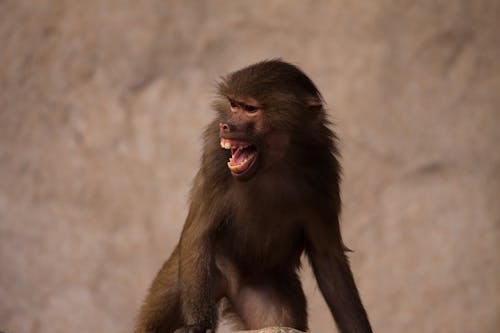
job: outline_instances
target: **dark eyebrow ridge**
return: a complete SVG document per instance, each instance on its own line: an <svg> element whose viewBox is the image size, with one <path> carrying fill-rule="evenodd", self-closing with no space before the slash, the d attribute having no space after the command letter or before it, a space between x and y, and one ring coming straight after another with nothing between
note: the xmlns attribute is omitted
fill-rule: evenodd
<svg viewBox="0 0 500 333"><path fill-rule="evenodd" d="M253 105L238 101L229 97L227 97L230 103L235 104L239 107L243 109L249 109L247 108L255 109L259 109L262 107L259 105L257 106Z"/></svg>

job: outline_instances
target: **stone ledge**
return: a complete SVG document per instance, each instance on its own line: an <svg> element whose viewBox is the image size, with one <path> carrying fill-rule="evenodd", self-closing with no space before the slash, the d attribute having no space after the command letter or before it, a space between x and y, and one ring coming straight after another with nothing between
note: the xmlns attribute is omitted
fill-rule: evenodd
<svg viewBox="0 0 500 333"><path fill-rule="evenodd" d="M251 330L237 331L233 333L306 333L292 328L284 327L268 327L266 328L255 330Z"/></svg>

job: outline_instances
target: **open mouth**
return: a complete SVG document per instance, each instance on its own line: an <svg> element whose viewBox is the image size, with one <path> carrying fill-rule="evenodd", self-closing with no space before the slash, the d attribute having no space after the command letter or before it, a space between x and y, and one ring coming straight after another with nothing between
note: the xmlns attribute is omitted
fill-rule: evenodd
<svg viewBox="0 0 500 333"><path fill-rule="evenodd" d="M228 163L227 162L228 167L233 174L233 175L237 176L245 174L251 169L255 162L257 155L257 151L256 146L251 143L243 141L220 138L220 146L223 148L231 151L231 156Z"/></svg>

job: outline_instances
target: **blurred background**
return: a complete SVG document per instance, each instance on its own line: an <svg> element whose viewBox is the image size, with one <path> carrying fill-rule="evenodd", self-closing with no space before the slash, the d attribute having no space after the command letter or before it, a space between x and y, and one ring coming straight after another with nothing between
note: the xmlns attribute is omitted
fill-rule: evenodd
<svg viewBox="0 0 500 333"><path fill-rule="evenodd" d="M210 106L216 81L222 75L263 59L280 57L301 67L321 89L341 140L342 162L344 167L342 228L347 245L355 251L350 256L360 292L376 332L498 332L500 325L500 1L278 1L48 1L0 0L0 330L8 333L131 332L135 316L152 279L177 242L187 210L187 194L199 164L202 131L213 115ZM307 265L302 273L309 301L310 327L313 333L336 331L334 324Z"/></svg>

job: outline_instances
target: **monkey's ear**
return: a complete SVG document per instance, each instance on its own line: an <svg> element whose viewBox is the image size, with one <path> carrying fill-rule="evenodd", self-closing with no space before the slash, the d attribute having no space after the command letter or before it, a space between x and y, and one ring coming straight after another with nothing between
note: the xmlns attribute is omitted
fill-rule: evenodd
<svg viewBox="0 0 500 333"><path fill-rule="evenodd" d="M310 97L306 99L307 104L308 108L312 113L312 114L317 115L313 118L315 118L322 114L323 108L323 103L321 99L315 96L314 97Z"/></svg>
<svg viewBox="0 0 500 333"><path fill-rule="evenodd" d="M310 122L311 126L315 127L316 126L321 125L324 121L325 110L324 109L323 101L321 97L315 96L309 96L306 100L308 112L306 112L307 116L306 117L306 122Z"/></svg>
<svg viewBox="0 0 500 333"><path fill-rule="evenodd" d="M306 100L309 108L314 109L321 108L323 107L323 103L322 103L321 99L320 99L316 97L310 97Z"/></svg>

